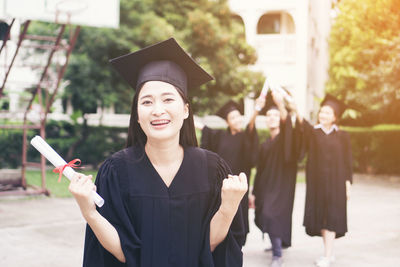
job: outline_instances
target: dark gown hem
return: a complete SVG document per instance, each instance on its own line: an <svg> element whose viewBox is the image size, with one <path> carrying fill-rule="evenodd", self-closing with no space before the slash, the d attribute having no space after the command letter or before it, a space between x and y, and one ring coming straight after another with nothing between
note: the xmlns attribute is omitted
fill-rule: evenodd
<svg viewBox="0 0 400 267"><path fill-rule="evenodd" d="M306 234L312 237L316 236L321 237L322 237L321 233L319 232L311 231L306 229ZM343 237L344 237L347 232L343 233L340 233L336 232L335 240L336 239ZM336 231L328 229L327 230L334 232Z"/></svg>

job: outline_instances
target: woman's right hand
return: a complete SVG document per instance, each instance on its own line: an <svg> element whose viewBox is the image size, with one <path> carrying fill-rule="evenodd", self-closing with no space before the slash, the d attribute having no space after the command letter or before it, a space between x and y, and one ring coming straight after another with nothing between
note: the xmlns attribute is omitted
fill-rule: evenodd
<svg viewBox="0 0 400 267"><path fill-rule="evenodd" d="M83 216L86 220L95 213L97 212L96 209L95 204L93 200L91 195L93 190L96 190L96 187L92 181L92 175L87 176L78 172L71 180L69 187L69 190L72 194L76 200L81 210Z"/></svg>
<svg viewBox="0 0 400 267"><path fill-rule="evenodd" d="M248 187L246 175L243 172L238 175L228 175L228 178L224 179L221 192L221 205L220 210L226 215L233 217L236 213L240 203L243 197L247 191Z"/></svg>

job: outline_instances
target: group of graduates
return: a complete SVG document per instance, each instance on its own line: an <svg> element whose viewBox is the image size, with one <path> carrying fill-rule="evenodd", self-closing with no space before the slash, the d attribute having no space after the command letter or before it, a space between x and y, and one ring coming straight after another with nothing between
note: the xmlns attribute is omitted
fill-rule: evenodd
<svg viewBox="0 0 400 267"><path fill-rule="evenodd" d="M254 184L242 201L241 206L245 224L245 233L249 233L248 208L255 208L255 224L263 233L268 233L272 247L266 251L271 250L273 255L271 266L282 266L282 248L287 248L291 246L292 215L295 191L298 164L307 154L306 177L307 184L304 223L307 234L311 236L323 236L325 248L325 254L314 262L318 266L329 266L334 260L332 253L334 239L344 236L347 231L346 204L352 180L352 160L349 136L346 132L339 130L336 122L345 109L345 105L340 101L331 95L327 94L321 105L318 116L318 124L313 126L300 115L291 97L288 101L279 91L269 91L265 99L261 96L256 100L255 109L244 131L241 127L241 110L240 105L232 101L227 102L217 113L228 125L227 130L214 130L197 122L197 128L202 130L201 147L216 152L228 163L234 173L244 171L249 179L252 167L256 166L256 174ZM269 136L263 144L259 144L255 123L256 115L265 115ZM296 121L292 123L292 115Z"/></svg>
<svg viewBox="0 0 400 267"><path fill-rule="evenodd" d="M282 266L282 249L291 245L292 214L298 162L307 154L306 176L307 186L304 224L307 234L323 236L326 254L316 262L317 266L329 266L333 259L332 252L333 240L347 233L346 200L352 177L350 144L348 135L337 127L336 123L345 108L338 100L328 95L322 103L318 118L319 123L313 127L297 112L294 102L286 102L281 94L274 92L257 99L254 112L244 131L240 107L231 100L217 112L229 124L226 130L211 129L194 120L188 96L188 90L214 79L184 51L174 39L170 39L111 60L113 66L135 91L132 108L126 148L107 158L99 170L94 184L91 176L79 174L71 180L69 189L75 198L87 223L84 253L83 266L178 267L238 267L243 265L242 249L249 231L248 213L249 207L255 208L255 223L263 233L268 233L271 240L273 255L272 266ZM257 115L265 115L270 136L263 144L259 144L255 122ZM91 198L92 190L96 190L106 201L101 208L95 206ZM251 169L255 166L257 170L253 188L248 189ZM200 149L195 134L195 126L202 130Z"/></svg>

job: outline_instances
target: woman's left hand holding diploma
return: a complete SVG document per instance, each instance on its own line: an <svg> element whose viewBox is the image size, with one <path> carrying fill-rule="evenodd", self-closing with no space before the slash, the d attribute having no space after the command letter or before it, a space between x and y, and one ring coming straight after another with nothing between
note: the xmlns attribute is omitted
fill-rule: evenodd
<svg viewBox="0 0 400 267"><path fill-rule="evenodd" d="M92 175L87 176L77 172L72 178L69 186L69 190L75 198L79 206L83 216L103 247L118 259L119 261L124 263L126 261L125 256L122 250L120 239L118 233L113 225L96 210L96 207L92 197L92 192L97 189L92 180Z"/></svg>
<svg viewBox="0 0 400 267"><path fill-rule="evenodd" d="M96 190L96 186L94 184L92 180L92 175L87 176L80 173L76 173L72 179L69 186L69 190L72 194L76 200L80 208L82 214L84 218L88 221L90 217L97 213L96 207L91 195L93 190Z"/></svg>

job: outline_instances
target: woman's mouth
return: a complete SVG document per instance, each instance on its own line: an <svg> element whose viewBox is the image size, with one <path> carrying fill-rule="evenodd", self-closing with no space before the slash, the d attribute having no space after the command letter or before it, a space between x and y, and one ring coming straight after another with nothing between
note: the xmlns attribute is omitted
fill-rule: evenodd
<svg viewBox="0 0 400 267"><path fill-rule="evenodd" d="M170 120L155 120L150 122L153 127L157 128L161 128L165 126L170 123Z"/></svg>

